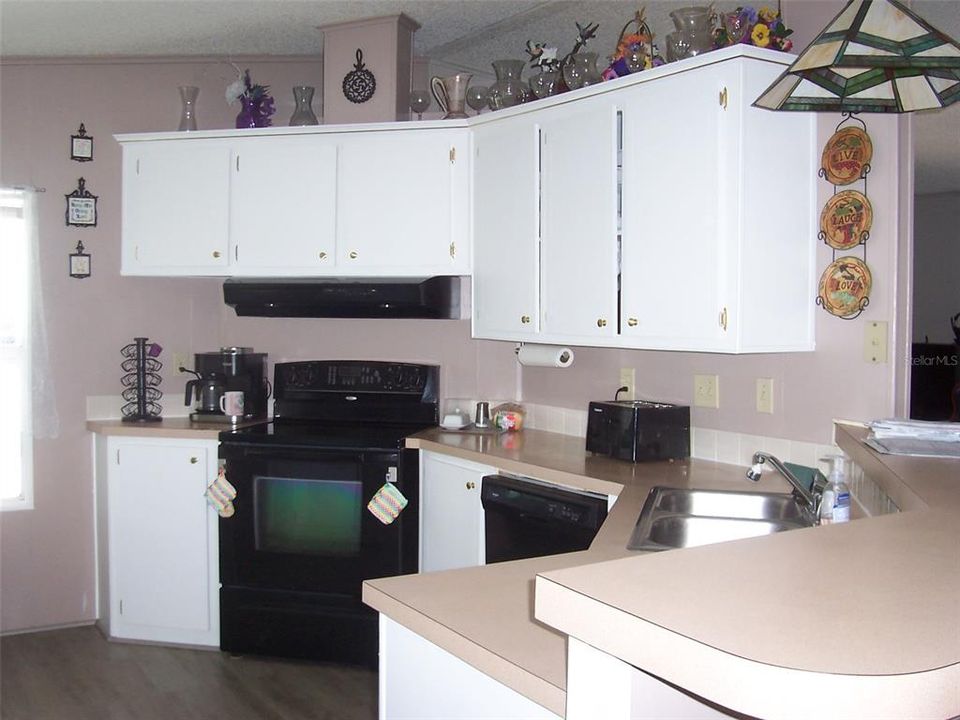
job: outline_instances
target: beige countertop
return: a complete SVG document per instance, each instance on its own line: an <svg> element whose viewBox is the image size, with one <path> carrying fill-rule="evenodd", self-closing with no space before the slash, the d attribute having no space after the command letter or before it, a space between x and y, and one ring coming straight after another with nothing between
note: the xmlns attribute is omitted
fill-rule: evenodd
<svg viewBox="0 0 960 720"><path fill-rule="evenodd" d="M124 422L120 419L100 420L88 420L86 426L88 431L108 436L122 436L190 439L207 440L217 440L221 431L255 425L265 421L257 420L231 425L227 423L205 423L191 422L188 417L169 417L156 422Z"/></svg>
<svg viewBox="0 0 960 720"><path fill-rule="evenodd" d="M570 486L618 494L618 500L589 551L458 570L365 582L364 599L368 604L561 716L565 700L565 635L571 635L681 687L740 712L766 717L815 716L826 706L860 715L947 717L960 712L960 523L955 522L960 503L960 471L956 462L881 457L861 443L865 430L840 426L837 442L907 513L691 549L644 555L624 549L649 488L657 484L722 489L789 491L787 483L767 472L759 486L744 482L744 468L703 461L633 464L585 456L582 438L532 431L504 436L428 431L410 439L407 444Z"/></svg>

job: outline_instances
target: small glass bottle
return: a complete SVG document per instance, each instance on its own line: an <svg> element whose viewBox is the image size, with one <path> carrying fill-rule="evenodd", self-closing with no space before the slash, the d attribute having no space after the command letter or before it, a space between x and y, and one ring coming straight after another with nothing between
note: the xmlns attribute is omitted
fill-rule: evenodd
<svg viewBox="0 0 960 720"><path fill-rule="evenodd" d="M846 482L846 457L842 455L836 455L826 458L831 464L827 487L822 494L820 520L820 524L829 524L846 522L850 520L851 497L850 489Z"/></svg>
<svg viewBox="0 0 960 720"><path fill-rule="evenodd" d="M296 86L292 88L296 105L294 112L289 121L289 126L299 126L318 125L318 118L314 113L311 106L315 88L311 86Z"/></svg>
<svg viewBox="0 0 960 720"><path fill-rule="evenodd" d="M198 128L196 118L196 102L199 92L199 88L195 86L179 86L178 89L180 94L182 106L180 120L178 128L179 131L196 131Z"/></svg>

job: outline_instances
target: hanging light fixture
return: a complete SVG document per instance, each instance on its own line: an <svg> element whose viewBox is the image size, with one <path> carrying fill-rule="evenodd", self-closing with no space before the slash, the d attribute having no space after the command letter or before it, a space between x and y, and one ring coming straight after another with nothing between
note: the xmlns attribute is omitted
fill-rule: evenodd
<svg viewBox="0 0 960 720"><path fill-rule="evenodd" d="M850 0L846 6L778 79L754 102L754 106L774 110L857 113L862 112L902 113L944 107L960 99L960 45L895 0Z"/></svg>

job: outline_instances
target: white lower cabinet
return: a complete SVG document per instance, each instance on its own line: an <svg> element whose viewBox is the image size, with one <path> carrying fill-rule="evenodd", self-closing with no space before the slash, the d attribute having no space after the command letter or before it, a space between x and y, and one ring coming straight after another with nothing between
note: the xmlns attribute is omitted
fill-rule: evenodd
<svg viewBox="0 0 960 720"><path fill-rule="evenodd" d="M100 578L100 620L111 638L116 638L219 647L218 515L207 503L203 493L217 472L217 440L165 439L97 436L98 545Z"/></svg>
<svg viewBox="0 0 960 720"><path fill-rule="evenodd" d="M417 634L380 614L379 718L393 720L559 720L559 716L475 668Z"/></svg>
<svg viewBox="0 0 960 720"><path fill-rule="evenodd" d="M485 561L483 510L480 495L483 475L496 473L495 468L449 456L428 452L421 452L421 494L420 571L426 572L483 565Z"/></svg>

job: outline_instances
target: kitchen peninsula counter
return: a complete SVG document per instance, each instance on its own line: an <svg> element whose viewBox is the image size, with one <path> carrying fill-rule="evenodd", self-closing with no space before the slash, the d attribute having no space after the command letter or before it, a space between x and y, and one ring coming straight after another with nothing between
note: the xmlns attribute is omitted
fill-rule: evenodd
<svg viewBox="0 0 960 720"><path fill-rule="evenodd" d="M900 497L905 513L684 550L647 554L626 551L625 546L649 489L655 485L788 492L788 484L767 472L759 486L745 482L742 467L697 460L633 465L584 454L583 439L529 430L514 436L476 435L431 430L408 439L408 445L579 488L619 495L589 551L429 574L382 579L364 583L364 600L382 613L562 717L566 698L566 638L568 634L666 681L735 711L765 717L814 716L828 707L840 714L948 717L960 711L960 474L957 463L881 457L862 444L863 429L838 426L837 442L893 499Z"/></svg>

